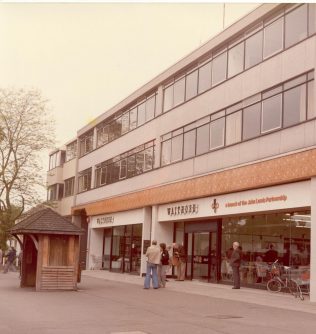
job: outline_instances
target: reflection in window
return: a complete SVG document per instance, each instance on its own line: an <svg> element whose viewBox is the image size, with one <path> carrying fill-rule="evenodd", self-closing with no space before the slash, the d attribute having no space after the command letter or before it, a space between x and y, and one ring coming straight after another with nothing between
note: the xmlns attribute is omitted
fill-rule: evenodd
<svg viewBox="0 0 316 334"><path fill-rule="evenodd" d="M74 193L74 187L75 177L71 177L73 178L70 178L66 180L65 179L64 188L64 193L65 191L64 195L65 197L70 196L72 196Z"/></svg>
<svg viewBox="0 0 316 334"><path fill-rule="evenodd" d="M196 134L196 130L194 129L190 131L185 133L184 136L183 158L184 159L190 158L195 156L195 152Z"/></svg>
<svg viewBox="0 0 316 334"><path fill-rule="evenodd" d="M174 106L175 106L183 102L184 102L185 96L185 77L182 78L178 80L174 83Z"/></svg>
<svg viewBox="0 0 316 334"><path fill-rule="evenodd" d="M136 175L136 156L134 155L132 155L127 158L127 176L128 178L132 177Z"/></svg>
<svg viewBox="0 0 316 334"><path fill-rule="evenodd" d="M192 98L197 95L197 86L198 72L197 70L191 73L186 76L186 100L188 100Z"/></svg>
<svg viewBox="0 0 316 334"><path fill-rule="evenodd" d="M307 5L305 4L296 9L289 13L285 16L285 46L286 48L292 45L297 43L307 37Z"/></svg>
<svg viewBox="0 0 316 334"><path fill-rule="evenodd" d="M208 63L199 68L199 73L198 78L199 76L199 82L198 87L199 93L201 93L211 88L211 64L213 63L209 62Z"/></svg>
<svg viewBox="0 0 316 334"><path fill-rule="evenodd" d="M109 142L109 125L106 125L100 128L97 128L97 147L99 147Z"/></svg>
<svg viewBox="0 0 316 334"><path fill-rule="evenodd" d="M234 113L227 116L226 121L226 145L228 145L236 143L241 141L241 118L242 114L241 110L239 111Z"/></svg>
<svg viewBox="0 0 316 334"><path fill-rule="evenodd" d="M165 111L170 110L173 106L173 85L169 85L171 86L165 88L164 91L164 105L163 110Z"/></svg>
<svg viewBox="0 0 316 334"><path fill-rule="evenodd" d="M109 141L112 141L120 137L121 135L121 133L122 121L121 116L110 123L109 128Z"/></svg>
<svg viewBox="0 0 316 334"><path fill-rule="evenodd" d="M197 135L196 154L199 155L205 153L209 151L209 141L210 131L210 127L209 123L197 128Z"/></svg>
<svg viewBox="0 0 316 334"><path fill-rule="evenodd" d="M48 187L48 201L53 201L57 200L57 184L53 185Z"/></svg>
<svg viewBox="0 0 316 334"><path fill-rule="evenodd" d="M312 81L308 83L308 119L310 119L316 117L316 110L314 100L314 81Z"/></svg>
<svg viewBox="0 0 316 334"><path fill-rule="evenodd" d="M153 147L148 147L150 148L145 149L144 154L145 152L145 162L144 169L145 171L153 169L154 160L154 156Z"/></svg>
<svg viewBox="0 0 316 334"><path fill-rule="evenodd" d="M172 142L171 143L172 146L171 153L172 151L171 160L173 162L177 161L182 160L183 141L183 135L179 135L177 136L172 138Z"/></svg>
<svg viewBox="0 0 316 334"><path fill-rule="evenodd" d="M231 77L243 71L244 57L244 43L240 43L228 51L228 77Z"/></svg>
<svg viewBox="0 0 316 334"><path fill-rule="evenodd" d="M169 140L162 143L161 163L163 165L165 165L170 164L171 160L171 140Z"/></svg>
<svg viewBox="0 0 316 334"><path fill-rule="evenodd" d="M137 126L139 126L145 123L146 112L145 107L145 102L137 106L138 113L137 120Z"/></svg>
<svg viewBox="0 0 316 334"><path fill-rule="evenodd" d="M263 101L262 104L262 132L265 132L270 131L274 129L280 128L281 124L282 104L282 96L283 95L279 94Z"/></svg>
<svg viewBox="0 0 316 334"><path fill-rule="evenodd" d="M79 138L80 146L80 156L82 156L93 150L93 133L92 131L88 133Z"/></svg>
<svg viewBox="0 0 316 334"><path fill-rule="evenodd" d="M260 135L260 123L261 107L261 103L256 104L244 109L243 118L243 139L245 140L256 137Z"/></svg>
<svg viewBox="0 0 316 334"><path fill-rule="evenodd" d="M225 118L223 117L221 118L211 122L210 127L210 149L214 149L220 147L222 147L224 144L225 124Z"/></svg>
<svg viewBox="0 0 316 334"><path fill-rule="evenodd" d="M129 126L130 130L132 130L136 128L137 126L137 109L136 107L132 109L129 114L130 114Z"/></svg>
<svg viewBox="0 0 316 334"><path fill-rule="evenodd" d="M127 133L129 130L129 113L126 113L122 115L122 134Z"/></svg>
<svg viewBox="0 0 316 334"><path fill-rule="evenodd" d="M148 121L154 118L155 114L155 95L146 100L146 121Z"/></svg>
<svg viewBox="0 0 316 334"><path fill-rule="evenodd" d="M144 151L143 151L136 153L136 175L143 173L144 169Z"/></svg>
<svg viewBox="0 0 316 334"><path fill-rule="evenodd" d="M119 179L123 179L126 178L127 174L127 159L122 159L120 162L120 172Z"/></svg>
<svg viewBox="0 0 316 334"><path fill-rule="evenodd" d="M284 18L282 17L268 26L264 28L264 47L263 51L264 55L264 59L282 50L283 48L283 24Z"/></svg>
<svg viewBox="0 0 316 334"><path fill-rule="evenodd" d="M255 65L262 61L262 43L263 33L264 32L260 31L259 32L247 39L245 43L245 67L246 69Z"/></svg>
<svg viewBox="0 0 316 334"><path fill-rule="evenodd" d="M224 52L224 53L220 55L213 59L212 74L212 85L215 85L225 80L226 79L227 67L227 52Z"/></svg>
<svg viewBox="0 0 316 334"><path fill-rule="evenodd" d="M306 85L302 85L284 92L284 113L283 117L284 127L290 126L296 124L300 122L305 121L306 117Z"/></svg>
<svg viewBox="0 0 316 334"><path fill-rule="evenodd" d="M77 141L75 141L71 143L66 146L66 161L68 161L74 158L76 158L77 154Z"/></svg>
<svg viewBox="0 0 316 334"><path fill-rule="evenodd" d="M83 171L79 173L78 182L78 191L81 192L86 191L91 189L91 173L92 169L90 168L88 169Z"/></svg>
<svg viewBox="0 0 316 334"><path fill-rule="evenodd" d="M230 250L232 243L236 240L240 241L243 251L243 263L241 269L242 273L252 270L251 278L247 276L247 283L260 284L265 286L268 279L266 272L272 255L280 264L294 268L301 266L310 266L310 260L311 217L310 211L303 211L292 213L276 213L263 215L243 216L237 216L223 219L222 226L222 248L221 252L222 256L222 265L226 261L230 254ZM230 275L226 277L227 271L222 270L221 275L222 280L230 279ZM273 254L270 250L273 249Z"/></svg>

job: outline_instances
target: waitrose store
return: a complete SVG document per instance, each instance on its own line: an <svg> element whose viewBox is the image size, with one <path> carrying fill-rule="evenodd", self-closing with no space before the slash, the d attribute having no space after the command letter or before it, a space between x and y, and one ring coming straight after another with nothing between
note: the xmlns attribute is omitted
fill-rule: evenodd
<svg viewBox="0 0 316 334"><path fill-rule="evenodd" d="M267 264L276 259L282 264L296 268L309 268L310 264L311 244L311 181L304 181L295 183L199 199L159 206L157 219L162 226L170 223L174 223L174 241L185 244L188 254L186 273L187 278L205 280L211 282L231 282L232 278L231 268L228 262L233 241L237 241L241 244L243 252L243 263L241 267L241 277L243 285L256 286L265 285L267 278L266 274Z"/></svg>

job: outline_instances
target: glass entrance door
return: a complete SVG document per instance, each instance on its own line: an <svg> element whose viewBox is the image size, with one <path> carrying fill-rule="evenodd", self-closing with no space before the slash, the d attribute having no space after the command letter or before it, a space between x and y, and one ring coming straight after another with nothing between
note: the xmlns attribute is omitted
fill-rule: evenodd
<svg viewBox="0 0 316 334"><path fill-rule="evenodd" d="M218 269L217 260L217 232L193 232L191 233L187 233L187 243L188 254L187 273L187 277L204 281L208 281L217 282L217 273Z"/></svg>

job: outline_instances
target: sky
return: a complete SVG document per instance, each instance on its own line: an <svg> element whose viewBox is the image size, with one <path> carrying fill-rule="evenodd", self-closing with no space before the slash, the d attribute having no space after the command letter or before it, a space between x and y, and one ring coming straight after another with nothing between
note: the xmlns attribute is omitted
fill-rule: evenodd
<svg viewBox="0 0 316 334"><path fill-rule="evenodd" d="M147 82L204 43L223 29L223 3L114 3L0 3L0 86L4 88L12 87L21 88L35 88L40 90L43 96L49 100L49 107L56 123L56 148L76 137L77 131L95 118L115 105ZM225 7L225 27L255 8L259 3L227 3Z"/></svg>

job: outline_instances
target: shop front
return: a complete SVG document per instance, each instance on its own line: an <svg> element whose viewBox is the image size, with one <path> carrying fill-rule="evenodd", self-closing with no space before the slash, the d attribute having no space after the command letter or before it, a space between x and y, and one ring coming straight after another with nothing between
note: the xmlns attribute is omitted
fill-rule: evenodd
<svg viewBox="0 0 316 334"><path fill-rule="evenodd" d="M186 278L212 282L232 283L232 269L229 263L233 242L238 241L242 248L243 258L241 268L241 279L243 285L260 287L267 284L269 265L276 260L282 265L297 269L310 269L311 240L311 189L308 181L223 195L160 206L158 210L159 224L174 224L174 242L181 243L186 247L187 255Z"/></svg>
<svg viewBox="0 0 316 334"><path fill-rule="evenodd" d="M101 269L108 270L113 272L128 273L140 275L141 269L144 220L144 209L128 211L104 215L92 216L89 225L89 236L88 240L89 246L89 269Z"/></svg>

